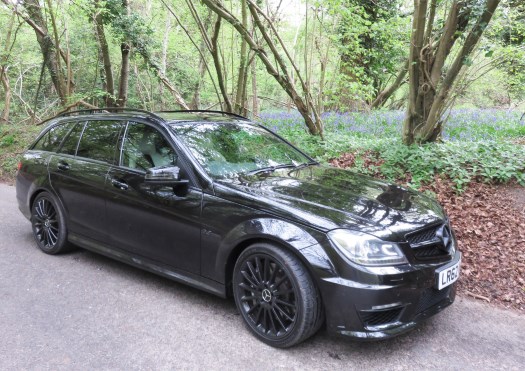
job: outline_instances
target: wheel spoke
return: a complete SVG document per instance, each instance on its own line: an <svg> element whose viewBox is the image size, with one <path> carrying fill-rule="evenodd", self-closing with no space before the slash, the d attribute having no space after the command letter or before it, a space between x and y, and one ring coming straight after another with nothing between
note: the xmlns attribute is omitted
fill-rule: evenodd
<svg viewBox="0 0 525 371"><path fill-rule="evenodd" d="M274 320L272 310L273 312L273 309L269 309L271 310L268 310L268 316L270 321L271 327L274 331L276 335L277 333L277 328L276 328Z"/></svg>
<svg viewBox="0 0 525 371"><path fill-rule="evenodd" d="M259 305L255 305L253 306L246 312L248 316L249 315L250 315L255 312L255 310L259 309L260 311L261 307Z"/></svg>
<svg viewBox="0 0 525 371"><path fill-rule="evenodd" d="M277 264L274 264L274 267L272 272L271 275L270 279L268 281L270 284L273 283L277 274L280 269Z"/></svg>
<svg viewBox="0 0 525 371"><path fill-rule="evenodd" d="M264 259L263 277L264 281L267 282L268 282L269 276L268 278L269 270L269 265L270 267L269 259Z"/></svg>
<svg viewBox="0 0 525 371"><path fill-rule="evenodd" d="M255 272L255 270L250 261L249 260L246 264L251 275L253 280L256 282L256 285L259 285L260 283Z"/></svg>
<svg viewBox="0 0 525 371"><path fill-rule="evenodd" d="M255 324L258 325L260 324L260 319L261 315L263 312L263 307L261 306L258 307L259 309L256 316L255 320Z"/></svg>
<svg viewBox="0 0 525 371"><path fill-rule="evenodd" d="M53 232L51 228L49 230L48 228L48 233L50 237L50 239L52 243L52 245L55 245L58 239L58 236Z"/></svg>
<svg viewBox="0 0 525 371"><path fill-rule="evenodd" d="M291 316L278 305L275 305L275 308L279 310L284 316L284 317L290 321L292 321L295 319L291 317L289 317Z"/></svg>
<svg viewBox="0 0 525 371"><path fill-rule="evenodd" d="M259 282L264 282L263 278L262 277L262 271L261 266L260 259L261 258L257 257L255 259L256 272L258 276L259 280Z"/></svg>
<svg viewBox="0 0 525 371"><path fill-rule="evenodd" d="M244 302L248 301L252 301L257 299L257 297L253 295L251 296L243 296L241 299L241 301L245 301Z"/></svg>
<svg viewBox="0 0 525 371"><path fill-rule="evenodd" d="M286 306L292 308L294 310L296 309L296 305L292 303L290 303L280 299L276 299L276 301L275 302Z"/></svg>
<svg viewBox="0 0 525 371"><path fill-rule="evenodd" d="M241 271L242 276L243 276L248 283L253 286L258 286L257 284L253 282L246 272L247 271ZM256 291L252 288L249 288L249 286L243 283L239 284L242 285L244 284L246 289L253 291Z"/></svg>
<svg viewBox="0 0 525 371"><path fill-rule="evenodd" d="M275 309L276 308L272 308L272 312L274 315L274 316L277 320L277 321L282 328L282 329L286 331L287 329L280 317L278 315Z"/></svg>
<svg viewBox="0 0 525 371"><path fill-rule="evenodd" d="M267 309L263 307L263 312L262 327L264 332L266 333L268 328L267 323Z"/></svg>
<svg viewBox="0 0 525 371"><path fill-rule="evenodd" d="M287 280L288 280L288 277L285 275L282 276L284 277L281 277L279 281L278 280L274 286L276 288L277 288L283 283Z"/></svg>
<svg viewBox="0 0 525 371"><path fill-rule="evenodd" d="M41 219L45 219L45 213L44 215L42 200L38 202L36 207L35 210L37 214Z"/></svg>

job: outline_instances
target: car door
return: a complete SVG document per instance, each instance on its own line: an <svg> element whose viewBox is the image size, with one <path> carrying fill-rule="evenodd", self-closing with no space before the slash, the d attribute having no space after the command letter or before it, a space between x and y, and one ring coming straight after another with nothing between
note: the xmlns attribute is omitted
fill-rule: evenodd
<svg viewBox="0 0 525 371"><path fill-rule="evenodd" d="M76 124L64 141L58 153L51 158L48 165L51 185L62 202L68 217L68 227L71 237L75 239L75 234L80 235L85 239L97 240L104 243L108 241L107 221L104 188L110 165L114 163L118 155L118 139L125 124L119 121L111 120L93 120Z"/></svg>
<svg viewBox="0 0 525 371"><path fill-rule="evenodd" d="M106 185L109 194L107 207L109 232L114 245L132 253L137 254L163 264L192 273L200 273L200 241L202 190L191 181L182 187L151 185L145 181L146 170L150 168L169 165L176 165L180 167L181 178L189 179L188 172L177 152L168 139L160 130L148 124L137 122L129 122L122 145L120 166L111 167Z"/></svg>

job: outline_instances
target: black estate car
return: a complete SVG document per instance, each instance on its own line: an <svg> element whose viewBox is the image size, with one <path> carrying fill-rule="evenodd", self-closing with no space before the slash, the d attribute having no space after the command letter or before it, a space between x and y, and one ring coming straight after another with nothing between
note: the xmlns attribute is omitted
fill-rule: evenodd
<svg viewBox="0 0 525 371"><path fill-rule="evenodd" d="M329 332L364 339L383 339L403 333L453 303L461 258L454 235L444 211L437 202L420 193L349 171L320 164L268 129L237 115L212 111L177 111L153 113L128 109L103 109L71 112L54 117L25 153L19 165L16 190L20 210L31 222L35 239L40 249L47 254L62 253L72 246L78 246L224 297L232 296L248 328L256 337L275 347L289 347L311 336L324 324Z"/></svg>

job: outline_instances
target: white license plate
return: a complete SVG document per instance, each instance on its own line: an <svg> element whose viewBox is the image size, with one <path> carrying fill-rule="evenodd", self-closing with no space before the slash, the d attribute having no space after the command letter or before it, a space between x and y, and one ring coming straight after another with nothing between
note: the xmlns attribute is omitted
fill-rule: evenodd
<svg viewBox="0 0 525 371"><path fill-rule="evenodd" d="M442 270L436 272L436 278L437 282L436 283L438 290L440 290L452 284L458 280L460 271L460 267L461 259L455 264L448 267L442 268Z"/></svg>

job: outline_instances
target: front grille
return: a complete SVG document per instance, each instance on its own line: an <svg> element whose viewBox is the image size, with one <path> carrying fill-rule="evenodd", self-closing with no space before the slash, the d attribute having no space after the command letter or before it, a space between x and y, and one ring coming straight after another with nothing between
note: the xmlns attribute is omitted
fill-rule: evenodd
<svg viewBox="0 0 525 371"><path fill-rule="evenodd" d="M412 233L406 235L406 238L408 242L411 246L420 244L434 240L436 238L436 234L437 230L442 226L440 225L436 225L438 226L433 226L429 228L425 229Z"/></svg>
<svg viewBox="0 0 525 371"><path fill-rule="evenodd" d="M431 245L427 245L413 249L413 253L417 260L418 259L427 259L437 257L443 257L449 255L448 251L442 249L442 245L440 244L429 244Z"/></svg>
<svg viewBox="0 0 525 371"><path fill-rule="evenodd" d="M418 314L448 299L452 288L450 285L449 287L439 290L432 288L425 290L419 300L416 311Z"/></svg>
<svg viewBox="0 0 525 371"><path fill-rule="evenodd" d="M367 327L374 327L394 322L398 319L401 312L403 308L400 307L395 309L372 311L361 311L360 314L364 324Z"/></svg>
<svg viewBox="0 0 525 371"><path fill-rule="evenodd" d="M446 257L454 253L454 247L453 237L448 226L443 224L439 225L436 225L405 235L405 237L411 248L415 259L425 261L434 259L438 260Z"/></svg>

